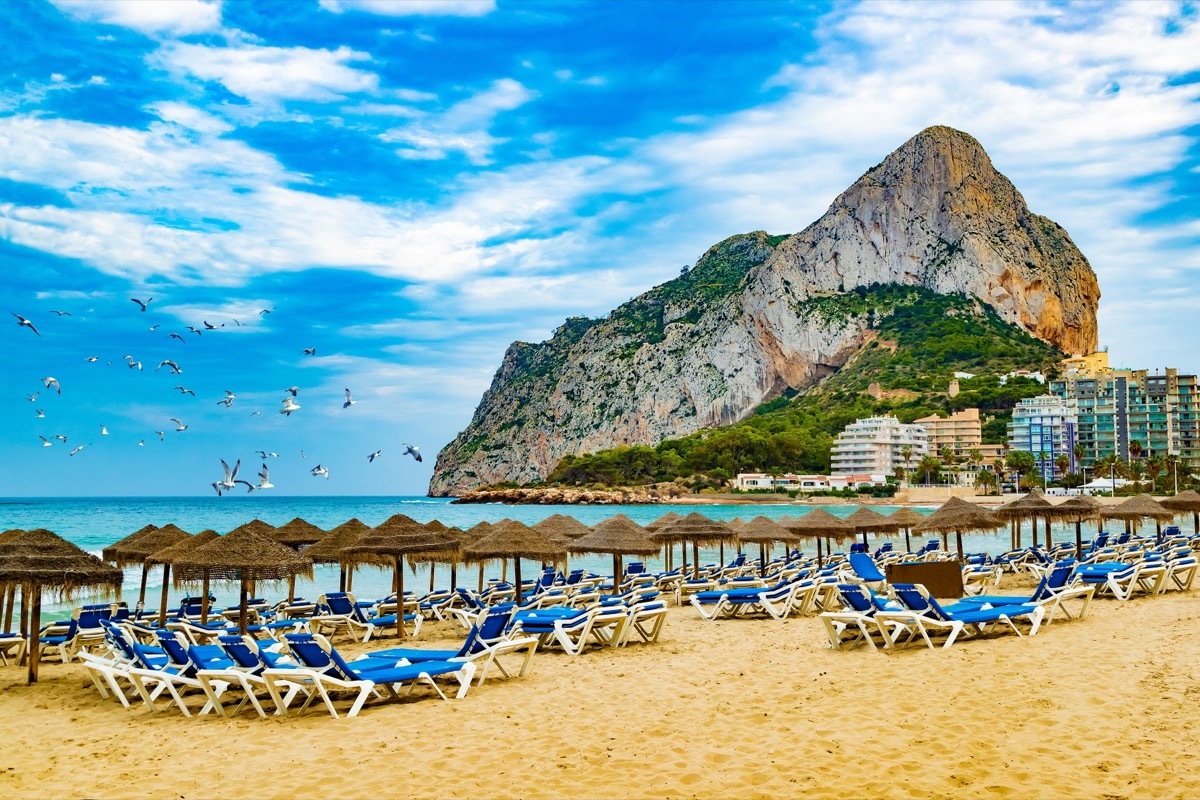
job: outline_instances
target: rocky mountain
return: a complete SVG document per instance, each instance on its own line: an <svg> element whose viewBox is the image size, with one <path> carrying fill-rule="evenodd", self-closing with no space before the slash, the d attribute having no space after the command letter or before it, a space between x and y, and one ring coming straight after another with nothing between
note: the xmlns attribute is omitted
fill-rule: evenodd
<svg viewBox="0 0 1200 800"><path fill-rule="evenodd" d="M993 308L1002 319L1069 353L1091 353L1097 344L1096 310L1100 294L1094 271L1059 224L1030 212L1013 183L996 171L982 146L969 135L946 127L932 127L912 138L837 197L823 216L799 234L775 237L759 232L734 236L710 248L689 272L626 303L604 319L569 318L548 342L512 344L467 428L439 454L429 494L450 496L483 485L505 481L528 482L545 476L562 456L628 444L646 444L733 422L786 391L807 389L837 370L873 337L870 315L845 316L814 313L812 300L878 284L917 285L939 293L972 295Z"/></svg>

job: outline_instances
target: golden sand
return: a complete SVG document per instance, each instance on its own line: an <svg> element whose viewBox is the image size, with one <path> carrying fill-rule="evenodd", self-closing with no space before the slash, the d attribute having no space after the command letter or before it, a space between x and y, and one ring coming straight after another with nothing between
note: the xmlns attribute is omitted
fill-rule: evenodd
<svg viewBox="0 0 1200 800"><path fill-rule="evenodd" d="M490 679L461 701L443 702L424 690L406 703L370 703L358 718L335 720L314 707L301 718L184 718L175 710L154 714L139 704L129 711L99 697L78 665L45 664L40 684L27 688L18 667L0 668L0 797L136 798L643 797L1200 798L1194 702L1200 695L1199 593L1130 600L1096 600L1084 621L1055 622L1035 637L963 641L947 651L910 650L894 654L830 651L816 619L701 621L691 608L673 609L659 644L590 650L580 657L540 651L525 679ZM459 633L439 622L421 640L453 646Z"/></svg>

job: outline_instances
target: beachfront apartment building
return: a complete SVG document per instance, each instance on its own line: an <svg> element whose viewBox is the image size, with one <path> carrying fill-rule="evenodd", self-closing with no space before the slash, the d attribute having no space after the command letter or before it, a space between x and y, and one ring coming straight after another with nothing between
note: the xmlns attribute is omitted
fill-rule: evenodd
<svg viewBox="0 0 1200 800"><path fill-rule="evenodd" d="M928 433L928 445L930 452L939 453L946 447L952 448L958 456L964 456L973 448L978 448L982 441L982 428L979 410L975 407L952 413L948 418L935 414L914 420L914 424L921 425Z"/></svg>
<svg viewBox="0 0 1200 800"><path fill-rule="evenodd" d="M1099 458L1114 454L1127 461L1132 454L1131 445L1137 441L1141 457L1176 455L1193 464L1200 460L1200 406L1196 397L1200 387L1195 375L1181 374L1174 368L1151 372L1147 370L1110 369L1102 368L1070 370L1049 384L1050 394L1076 405L1077 413L1077 440L1084 450L1082 465L1089 465Z"/></svg>
<svg viewBox="0 0 1200 800"><path fill-rule="evenodd" d="M1008 442L1010 450L1025 451L1034 455L1039 477L1047 481L1056 480L1066 473L1079 470L1073 450L1077 439L1077 408L1074 401L1051 395L1044 395L1020 400L1013 409L1012 419L1008 426ZM1068 457L1069 465L1065 472L1058 470L1054 462L1060 454Z"/></svg>
<svg viewBox="0 0 1200 800"><path fill-rule="evenodd" d="M916 424L904 424L891 415L860 419L848 426L835 438L831 455L831 475L880 474L893 476L897 467L911 468L925 455L929 453L929 436L925 428ZM910 449L907 464L904 456L905 447Z"/></svg>

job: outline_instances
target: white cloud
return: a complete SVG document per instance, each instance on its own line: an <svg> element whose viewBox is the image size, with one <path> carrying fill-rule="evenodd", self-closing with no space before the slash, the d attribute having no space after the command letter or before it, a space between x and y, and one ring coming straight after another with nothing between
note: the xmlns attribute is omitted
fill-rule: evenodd
<svg viewBox="0 0 1200 800"><path fill-rule="evenodd" d="M241 43L231 46L212 46L174 42L165 45L152 57L153 61L174 74L191 76L206 81L218 82L235 95L259 102L276 102L282 100L330 101L340 99L346 94L374 90L378 85L378 75L349 66L353 62L370 61L370 55L344 46L331 50L300 47L282 48Z"/></svg>
<svg viewBox="0 0 1200 800"><path fill-rule="evenodd" d="M83 22L109 24L132 29L148 35L181 36L218 30L221 22L221 3L202 0L50 0L59 10L75 19Z"/></svg>
<svg viewBox="0 0 1200 800"><path fill-rule="evenodd" d="M332 13L343 13L347 11L357 11L390 17L429 15L427 16L485 16L495 9L495 0L319 0L320 7Z"/></svg>
<svg viewBox="0 0 1200 800"><path fill-rule="evenodd" d="M416 117L412 123L387 131L382 137L384 141L398 143L404 146L397 152L404 158L428 160L446 158L452 152L462 152L473 165L489 165L492 149L503 141L492 136L489 130L496 117L502 112L514 110L534 98L535 94L515 80L502 79L496 81L487 89L452 106L441 114L427 114Z"/></svg>

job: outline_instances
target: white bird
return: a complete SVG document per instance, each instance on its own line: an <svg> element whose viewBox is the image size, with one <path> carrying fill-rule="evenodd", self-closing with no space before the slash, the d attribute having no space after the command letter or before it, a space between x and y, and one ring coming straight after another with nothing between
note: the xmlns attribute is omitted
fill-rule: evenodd
<svg viewBox="0 0 1200 800"><path fill-rule="evenodd" d="M222 484L219 482L212 482L211 485L214 489L219 497L222 496Z"/></svg>
<svg viewBox="0 0 1200 800"><path fill-rule="evenodd" d="M30 402L35 402L41 392L36 392L25 397Z"/></svg>
<svg viewBox="0 0 1200 800"><path fill-rule="evenodd" d="M273 307L270 309L263 309L258 312L260 316L264 316L273 312L276 309Z"/></svg>
<svg viewBox="0 0 1200 800"><path fill-rule="evenodd" d="M345 391L345 401L342 408L348 408L353 405L358 403L352 399L350 390L347 388L343 391Z"/></svg>
<svg viewBox="0 0 1200 800"><path fill-rule="evenodd" d="M180 420L176 418L170 418L170 421L175 422L177 425L176 431L179 432L186 431L189 426L185 424Z"/></svg>
<svg viewBox="0 0 1200 800"><path fill-rule="evenodd" d="M223 405L227 408L231 407L236 397L234 393L228 390L225 390L226 397L216 402L219 405Z"/></svg>
<svg viewBox="0 0 1200 800"><path fill-rule="evenodd" d="M153 297L150 297L144 302L139 299L135 298L131 298L131 302L133 302L139 306L141 312L145 312L149 303L153 301Z"/></svg>
<svg viewBox="0 0 1200 800"><path fill-rule="evenodd" d="M417 462L422 462L422 457L419 450L419 447L405 443L403 443L406 449L402 455L412 455Z"/></svg>
<svg viewBox="0 0 1200 800"><path fill-rule="evenodd" d="M36 414L37 418L41 419L46 417L45 416L44 411L41 409L36 409Z"/></svg>
<svg viewBox="0 0 1200 800"><path fill-rule="evenodd" d="M274 457L278 457L278 453L270 451L260 450L254 451L263 459Z"/></svg>
<svg viewBox="0 0 1200 800"><path fill-rule="evenodd" d="M133 361L134 357L131 355L126 355L122 357L125 360L129 361Z"/></svg>
<svg viewBox="0 0 1200 800"><path fill-rule="evenodd" d="M31 321L14 312L10 312L13 316L17 318L19 326L29 327L40 339L40 333Z"/></svg>
<svg viewBox="0 0 1200 800"><path fill-rule="evenodd" d="M241 323L236 319L231 320L234 321L236 326L239 327L243 327L242 323Z"/></svg>
<svg viewBox="0 0 1200 800"><path fill-rule="evenodd" d="M109 435L109 433L105 425L101 425L100 428L100 435Z"/></svg>
<svg viewBox="0 0 1200 800"><path fill-rule="evenodd" d="M142 362L138 361L131 361L126 365L131 369L136 369L142 372L143 368Z"/></svg>
<svg viewBox="0 0 1200 800"><path fill-rule="evenodd" d="M304 450L301 450L300 452L300 456L302 459L306 459L306 455Z"/></svg>
<svg viewBox="0 0 1200 800"><path fill-rule="evenodd" d="M219 326L212 325L205 320L202 322L205 329L210 331L215 330L221 327L224 327L224 322Z"/></svg>
<svg viewBox="0 0 1200 800"><path fill-rule="evenodd" d="M288 396L282 402L284 407L278 412L286 416L290 416L292 412L299 410L301 406L295 402L292 397Z"/></svg>
<svg viewBox="0 0 1200 800"><path fill-rule="evenodd" d="M61 311L57 310L51 310L51 313L53 313L60 317L63 316L73 316L70 312Z"/></svg>
<svg viewBox="0 0 1200 800"><path fill-rule="evenodd" d="M54 435L53 438L58 439L63 443L65 444L67 441L67 437L63 435Z"/></svg>
<svg viewBox="0 0 1200 800"><path fill-rule="evenodd" d="M368 456L368 461L373 462L376 458L381 457L382 451L378 450Z"/></svg>
<svg viewBox="0 0 1200 800"><path fill-rule="evenodd" d="M187 326L187 329L191 332L195 333L196 335L201 336L203 332L192 326Z"/></svg>
<svg viewBox="0 0 1200 800"><path fill-rule="evenodd" d="M159 437L160 441L164 441L164 432L162 431L155 431L155 434Z"/></svg>
<svg viewBox="0 0 1200 800"><path fill-rule="evenodd" d="M143 440L139 440L138 445L140 447L144 447L144 438Z"/></svg>
<svg viewBox="0 0 1200 800"><path fill-rule="evenodd" d="M173 388L178 391L184 394L195 396L195 392L181 385Z"/></svg>
<svg viewBox="0 0 1200 800"><path fill-rule="evenodd" d="M253 491L253 485L246 481L238 479L240 467L240 458L235 464L232 470L222 458L221 463L225 474L223 480L218 482L218 485L225 490L232 490L236 484L243 484L247 486L249 491Z"/></svg>
<svg viewBox="0 0 1200 800"><path fill-rule="evenodd" d="M270 483L269 478L269 471L266 463L263 463L262 468L258 476L260 480L259 484L254 488L261 489L259 490L274 488L273 484Z"/></svg>
<svg viewBox="0 0 1200 800"><path fill-rule="evenodd" d="M68 455L73 456L84 449L86 447L91 445L91 443L87 443L89 444L80 445L73 449Z"/></svg>
<svg viewBox="0 0 1200 800"><path fill-rule="evenodd" d="M94 356L90 356L92 357L88 357L84 360L88 363L93 363L97 361L98 361L98 357Z"/></svg>
<svg viewBox="0 0 1200 800"><path fill-rule="evenodd" d="M156 324L151 326L150 325L149 331L153 331L157 330L160 326L160 324Z"/></svg>
<svg viewBox="0 0 1200 800"><path fill-rule="evenodd" d="M61 388L56 378L52 377L45 377L41 379L47 389L53 387L60 396L61 394Z"/></svg>
<svg viewBox="0 0 1200 800"><path fill-rule="evenodd" d="M327 468L319 464L311 470L310 474L315 477L320 476L324 476L328 480L329 476Z"/></svg>
<svg viewBox="0 0 1200 800"><path fill-rule="evenodd" d="M178 333L173 332L168 335L168 338L178 339L180 341L186 343L186 340Z"/></svg>
<svg viewBox="0 0 1200 800"><path fill-rule="evenodd" d="M164 360L159 363L155 370L156 372L164 366L169 367L170 374L177 375L183 372L176 362L169 360Z"/></svg>
<svg viewBox="0 0 1200 800"><path fill-rule="evenodd" d="M297 386L286 387L285 391L290 393L294 397L298 396L299 387Z"/></svg>
<svg viewBox="0 0 1200 800"><path fill-rule="evenodd" d="M315 356L316 348L306 348L303 350L303 354L308 355Z"/></svg>
<svg viewBox="0 0 1200 800"><path fill-rule="evenodd" d="M262 416L264 412L258 411L254 411L250 413L250 416Z"/></svg>
<svg viewBox="0 0 1200 800"><path fill-rule="evenodd" d="M42 446L45 447L51 447L53 443L49 441L46 437L39 435L39 437L43 443Z"/></svg>

